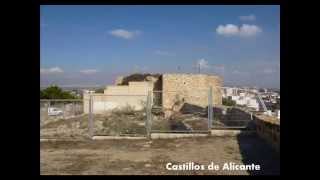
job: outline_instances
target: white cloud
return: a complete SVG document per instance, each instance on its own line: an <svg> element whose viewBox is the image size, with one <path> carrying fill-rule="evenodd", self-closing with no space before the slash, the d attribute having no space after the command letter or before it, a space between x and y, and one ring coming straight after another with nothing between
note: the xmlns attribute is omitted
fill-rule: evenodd
<svg viewBox="0 0 320 180"><path fill-rule="evenodd" d="M119 37L125 39L131 39L139 35L140 35L141 32L137 30L133 31L129 31L124 29L116 29L109 32L109 33L114 36L117 37Z"/></svg>
<svg viewBox="0 0 320 180"><path fill-rule="evenodd" d="M262 29L259 27L255 25L253 25L243 24L240 29L240 35L243 36L253 36L257 35L257 34L262 32Z"/></svg>
<svg viewBox="0 0 320 180"><path fill-rule="evenodd" d="M163 56L174 56L175 54L165 51L158 50L154 52L156 53L155 54Z"/></svg>
<svg viewBox="0 0 320 180"><path fill-rule="evenodd" d="M200 66L200 69L208 69L210 67L207 60L203 59L199 59L196 63L197 67L199 68Z"/></svg>
<svg viewBox="0 0 320 180"><path fill-rule="evenodd" d="M252 15L243 16L239 16L239 19L243 21L255 21L256 19L255 15L251 14Z"/></svg>
<svg viewBox="0 0 320 180"><path fill-rule="evenodd" d="M225 25L219 25L217 29L216 30L217 33L221 35L223 35L230 36L239 34L239 30L238 26L231 24L226 24L228 25L223 26Z"/></svg>
<svg viewBox="0 0 320 180"><path fill-rule="evenodd" d="M85 70L81 70L80 73L88 75L98 73L96 72L100 72L98 70L94 69L83 69Z"/></svg>
<svg viewBox="0 0 320 180"><path fill-rule="evenodd" d="M59 67L53 67L51 68L40 68L40 73L43 74L57 74L65 72Z"/></svg>
<svg viewBox="0 0 320 180"><path fill-rule="evenodd" d="M245 37L249 37L257 35L257 34L262 32L262 29L259 27L255 25L242 24L242 26L237 27L239 26L232 24L229 24L225 25L219 25L216 30L217 34L225 36L236 36Z"/></svg>

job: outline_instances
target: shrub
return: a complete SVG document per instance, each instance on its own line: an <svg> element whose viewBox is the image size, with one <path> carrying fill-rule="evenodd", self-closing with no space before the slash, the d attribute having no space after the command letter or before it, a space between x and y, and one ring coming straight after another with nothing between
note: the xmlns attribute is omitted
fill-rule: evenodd
<svg viewBox="0 0 320 180"><path fill-rule="evenodd" d="M236 102L229 97L227 98L223 98L222 100L222 104L225 106L235 106L236 104Z"/></svg>
<svg viewBox="0 0 320 180"><path fill-rule="evenodd" d="M118 114L121 113L119 114L130 115L134 115L135 114L135 110L133 106L127 105L126 106L116 110Z"/></svg>
<svg viewBox="0 0 320 180"><path fill-rule="evenodd" d="M54 85L52 86L51 86L43 90L40 90L40 99L76 99L77 97L66 91L64 91L59 87Z"/></svg>
<svg viewBox="0 0 320 180"><path fill-rule="evenodd" d="M104 93L104 88L98 88L100 89L96 89L95 92L96 93Z"/></svg>

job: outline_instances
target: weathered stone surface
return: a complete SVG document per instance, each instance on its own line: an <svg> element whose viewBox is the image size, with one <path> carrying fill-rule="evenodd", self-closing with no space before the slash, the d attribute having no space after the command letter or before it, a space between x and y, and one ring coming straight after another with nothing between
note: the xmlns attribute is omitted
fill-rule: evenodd
<svg viewBox="0 0 320 180"><path fill-rule="evenodd" d="M254 121L256 125L256 131L259 136L264 139L272 145L276 151L280 152L280 121L275 118L270 117L261 115L256 115L258 116L254 116Z"/></svg>
<svg viewBox="0 0 320 180"><path fill-rule="evenodd" d="M222 105L222 96L221 92L222 80L220 77L211 75L201 74L163 74L162 80L163 86L162 87L163 92L162 96L163 102L163 108L172 108L177 103L187 103L198 106L205 107L208 105L208 92L210 87L212 87L213 95L212 100L214 105Z"/></svg>
<svg viewBox="0 0 320 180"><path fill-rule="evenodd" d="M107 86L103 94L93 94L93 112L96 113L101 112L119 107L123 107L127 105L133 106L137 110L143 109L149 91L162 90L162 93L158 91L153 93L152 103L161 106L165 109L172 110L176 112L181 110L187 104L204 108L208 106L208 93L211 86L212 88L212 99L213 105L222 105L222 96L221 91L222 79L217 76L202 74L166 74L154 76L145 74L137 77L133 76L132 79L136 79L143 78L144 81L129 81L123 77L118 77L116 81L116 85ZM84 112L88 113L89 105L88 101L89 99L89 94L84 94ZM167 112L165 117L169 117L171 113ZM123 85L124 81L128 81L127 85Z"/></svg>

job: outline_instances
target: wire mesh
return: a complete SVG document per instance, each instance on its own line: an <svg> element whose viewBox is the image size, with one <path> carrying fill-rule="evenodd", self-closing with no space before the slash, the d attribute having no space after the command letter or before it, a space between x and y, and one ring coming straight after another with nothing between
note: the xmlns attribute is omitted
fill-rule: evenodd
<svg viewBox="0 0 320 180"><path fill-rule="evenodd" d="M152 115L151 132L179 132L183 133L202 132L207 132L209 127L208 122L208 90L203 90L199 91L152 91L152 100L153 98L151 113Z"/></svg>
<svg viewBox="0 0 320 180"><path fill-rule="evenodd" d="M142 94L132 95L114 95L98 94L90 95L91 101L91 110L89 113L92 118L93 125L92 126L92 136L146 136L146 120L147 116L146 111L147 95Z"/></svg>
<svg viewBox="0 0 320 180"><path fill-rule="evenodd" d="M249 128L249 129L254 127L253 118L254 120L254 115L264 113L268 111L268 109L265 104L265 101L261 97L260 93L254 89L233 88L227 87L223 87L219 89L221 89L222 99L222 104L217 106L213 107L214 118L212 125L213 128Z"/></svg>
<svg viewBox="0 0 320 180"><path fill-rule="evenodd" d="M51 99L49 100L40 100L40 138L83 138L88 136L87 131L86 123L87 119L83 111L83 102L79 99L75 100L59 99Z"/></svg>

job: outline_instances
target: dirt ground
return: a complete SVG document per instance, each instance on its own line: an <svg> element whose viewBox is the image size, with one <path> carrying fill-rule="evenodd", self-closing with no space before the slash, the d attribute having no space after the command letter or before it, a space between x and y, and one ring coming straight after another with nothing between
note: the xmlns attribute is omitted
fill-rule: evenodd
<svg viewBox="0 0 320 180"><path fill-rule="evenodd" d="M273 151L270 146L256 136L240 136L236 137L204 137L192 138L170 139L144 140L108 140L86 141L70 141L48 142L41 142L41 175L54 175L58 174L69 175L167 175L182 175L186 174L195 175L203 175L207 174L216 175L280 174L280 162L279 154ZM174 164L181 164L189 162L193 162L199 164L207 165L213 162L222 168L224 163L232 162L238 164L258 164L262 167L260 171L233 171L221 170L183 171L171 171L166 169L166 164L170 162Z"/></svg>
<svg viewBox="0 0 320 180"><path fill-rule="evenodd" d="M127 112L119 111L115 111L111 113L99 114L94 115L94 131L93 129L95 135L108 135L115 136L119 135L144 136L146 135L146 129L145 125L146 121L146 114L141 111L135 112L131 111ZM48 118L44 120L41 126L40 134L42 138L85 138L89 136L88 131L88 115L82 115L66 119L60 118ZM160 116L153 115L152 130L165 131L178 131L207 130L208 126L206 118L191 114L181 114L178 116L176 116L172 119L166 119L159 115Z"/></svg>

